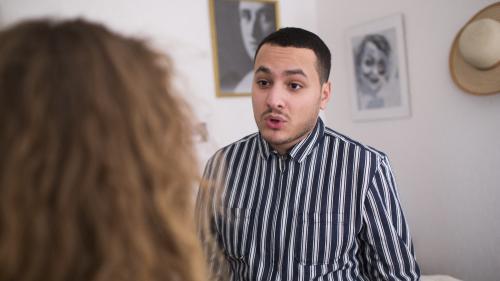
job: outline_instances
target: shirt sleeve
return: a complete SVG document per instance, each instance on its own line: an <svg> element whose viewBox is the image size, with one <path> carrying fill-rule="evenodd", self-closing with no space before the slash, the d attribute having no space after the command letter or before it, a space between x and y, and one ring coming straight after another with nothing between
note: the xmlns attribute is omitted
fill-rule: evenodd
<svg viewBox="0 0 500 281"><path fill-rule="evenodd" d="M206 280L227 280L228 271L227 264L224 259L224 256L220 248L221 239L219 229L217 222L218 208L218 203L216 199L219 193L217 187L222 185L218 176L220 167L216 155L207 162L198 192L196 203L196 217L198 233L202 243L205 256L208 266L209 275Z"/></svg>
<svg viewBox="0 0 500 281"><path fill-rule="evenodd" d="M395 180L387 157L384 156L380 162L369 185L364 202L364 211L363 215L364 225L361 237L363 244L361 250L364 265L363 270L370 280L418 280L420 276L420 270L415 258L414 250L410 233L398 197Z"/></svg>

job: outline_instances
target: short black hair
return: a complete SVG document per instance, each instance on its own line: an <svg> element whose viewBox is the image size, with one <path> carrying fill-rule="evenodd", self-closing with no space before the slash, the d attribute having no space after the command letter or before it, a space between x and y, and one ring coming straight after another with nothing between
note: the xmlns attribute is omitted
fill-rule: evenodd
<svg viewBox="0 0 500 281"><path fill-rule="evenodd" d="M256 50L254 58L254 62L261 47L265 44L276 45L282 47L290 47L311 49L315 54L317 59L317 63L316 67L318 72L321 84L325 83L329 77L331 65L331 54L329 49L319 36L309 31L295 27L284 27L270 34L262 40Z"/></svg>

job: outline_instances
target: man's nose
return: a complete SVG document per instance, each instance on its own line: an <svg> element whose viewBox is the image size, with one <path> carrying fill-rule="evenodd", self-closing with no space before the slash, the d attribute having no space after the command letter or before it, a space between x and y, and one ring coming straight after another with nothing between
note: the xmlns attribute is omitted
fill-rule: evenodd
<svg viewBox="0 0 500 281"><path fill-rule="evenodd" d="M260 23L260 16L258 12L254 17L254 20L252 26L252 34L253 38L259 41L263 38L262 37L263 32L262 27Z"/></svg>
<svg viewBox="0 0 500 281"><path fill-rule="evenodd" d="M268 107L274 110L281 110L283 109L285 104L284 99L284 91L280 89L276 86L272 86L272 87L268 89L266 101Z"/></svg>

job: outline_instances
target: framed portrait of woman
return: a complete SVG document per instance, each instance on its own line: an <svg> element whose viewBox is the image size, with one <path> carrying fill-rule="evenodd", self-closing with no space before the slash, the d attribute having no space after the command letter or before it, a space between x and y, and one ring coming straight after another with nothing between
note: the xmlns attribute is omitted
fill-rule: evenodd
<svg viewBox="0 0 500 281"><path fill-rule="evenodd" d="M404 34L402 13L356 26L348 30L346 34L348 46L348 62L351 91L351 112L354 120L367 120L406 117L410 116L409 89L408 84Z"/></svg>
<svg viewBox="0 0 500 281"><path fill-rule="evenodd" d="M261 40L271 33L277 30L279 25L278 12L278 3L274 0L209 0L214 66L216 93L218 97L231 97L246 96L250 95L253 78L253 61L256 49Z"/></svg>

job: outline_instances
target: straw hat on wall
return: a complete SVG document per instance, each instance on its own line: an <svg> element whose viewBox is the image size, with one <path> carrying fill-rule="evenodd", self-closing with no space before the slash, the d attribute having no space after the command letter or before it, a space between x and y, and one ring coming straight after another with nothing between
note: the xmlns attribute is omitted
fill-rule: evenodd
<svg viewBox="0 0 500 281"><path fill-rule="evenodd" d="M469 93L477 95L484 95L500 93L500 1L483 9L471 18L455 37L451 50L449 59L449 63L451 75L454 81L460 88Z"/></svg>

